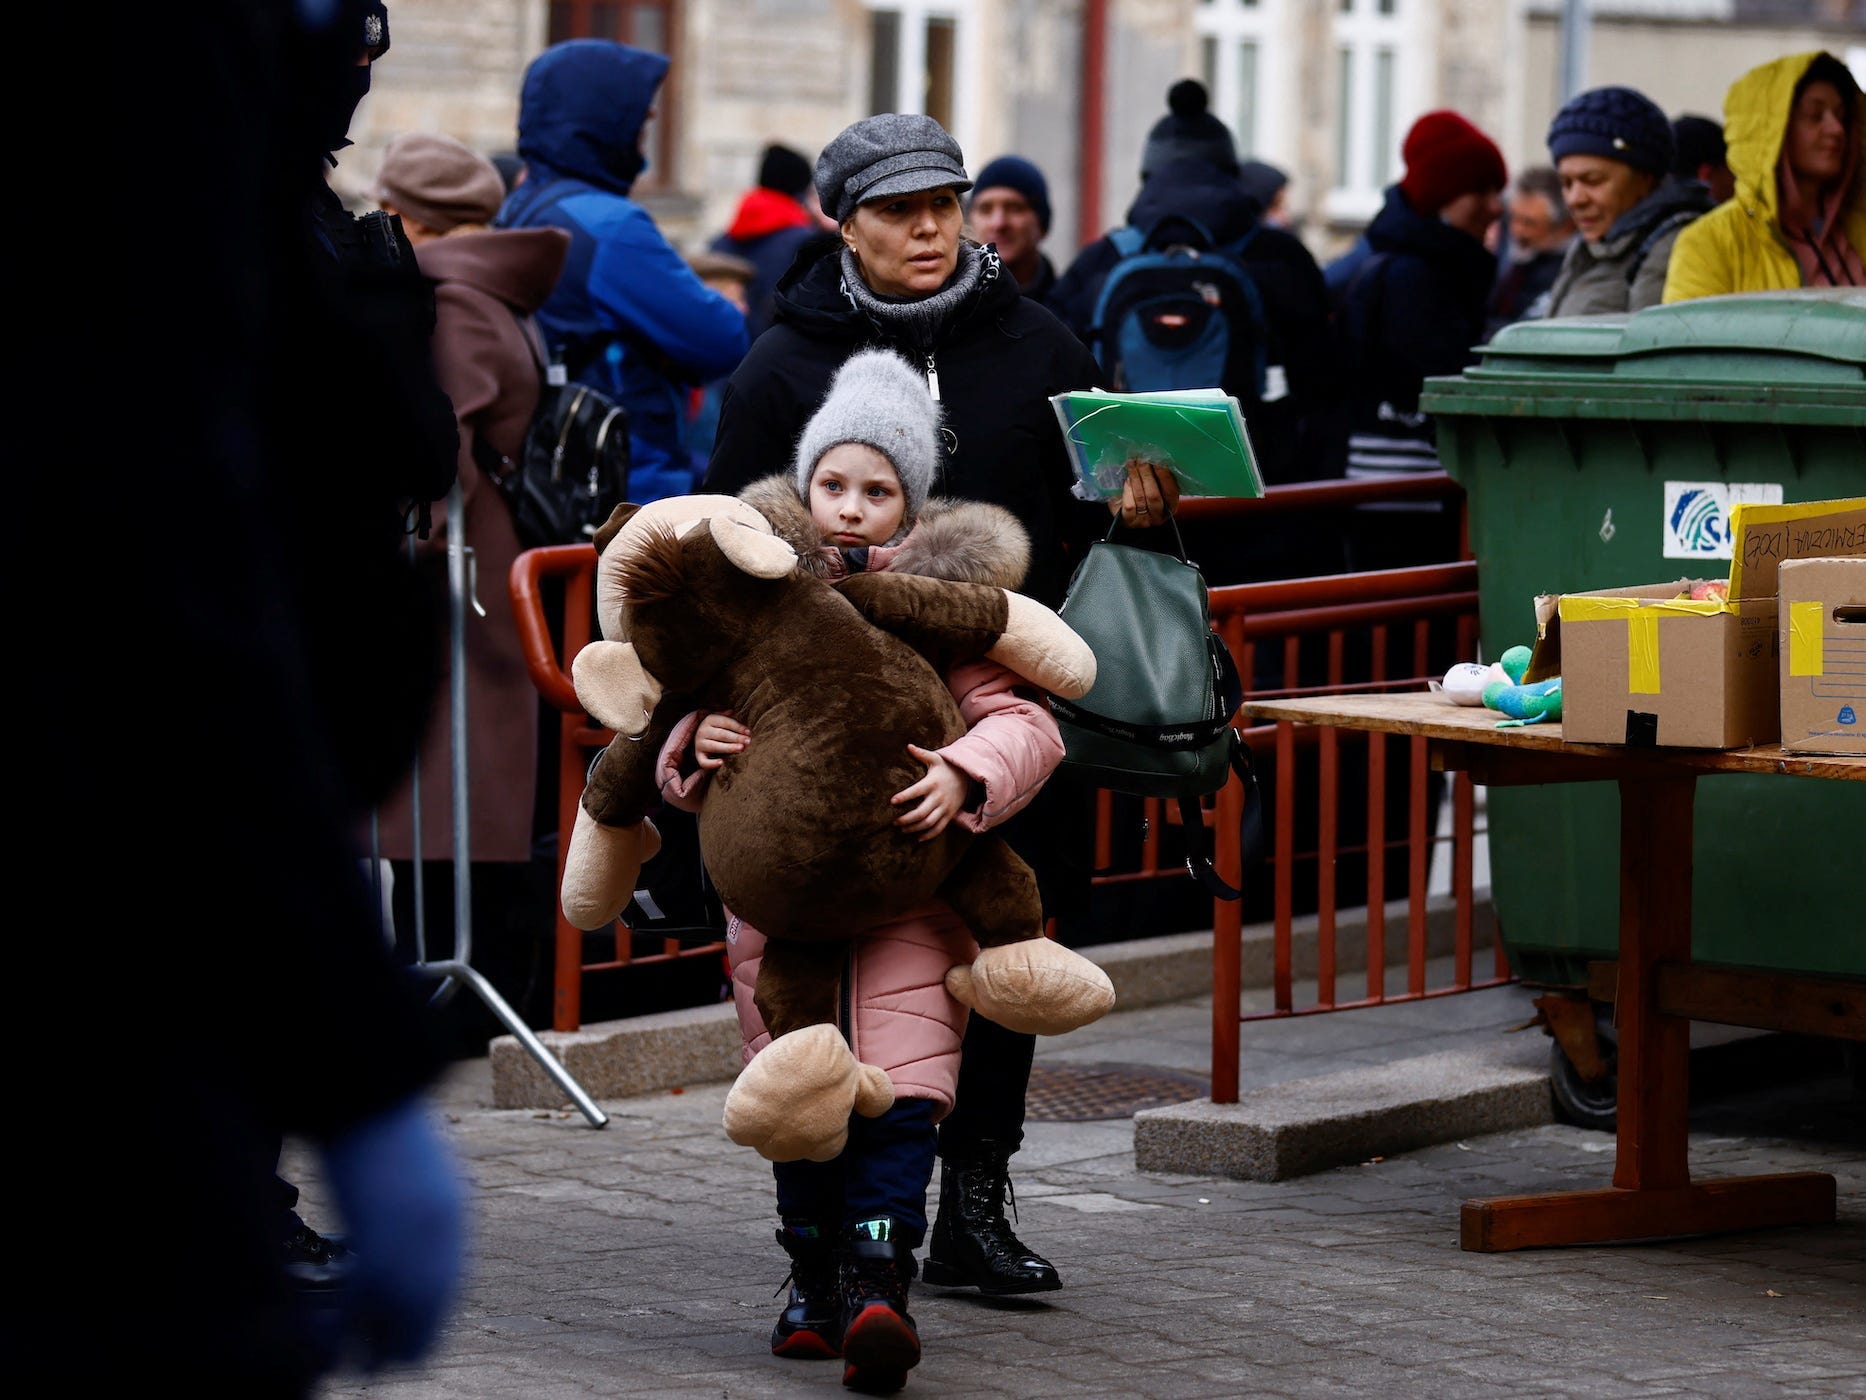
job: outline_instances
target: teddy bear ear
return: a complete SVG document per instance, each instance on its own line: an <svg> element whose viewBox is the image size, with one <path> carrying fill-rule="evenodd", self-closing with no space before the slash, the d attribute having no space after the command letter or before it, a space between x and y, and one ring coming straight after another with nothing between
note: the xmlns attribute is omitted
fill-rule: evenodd
<svg viewBox="0 0 1866 1400"><path fill-rule="evenodd" d="M634 503L624 502L616 506L609 517L594 533L593 541L600 556L623 527L642 507Z"/></svg>
<svg viewBox="0 0 1866 1400"><path fill-rule="evenodd" d="M796 553L788 544L774 535L760 532L736 521L715 516L710 523L711 533L725 558L746 574L765 579L779 579L790 573L797 563Z"/></svg>

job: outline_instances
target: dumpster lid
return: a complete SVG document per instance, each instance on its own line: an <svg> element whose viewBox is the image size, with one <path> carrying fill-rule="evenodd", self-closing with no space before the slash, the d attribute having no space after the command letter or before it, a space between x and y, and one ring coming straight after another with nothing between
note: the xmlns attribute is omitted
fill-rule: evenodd
<svg viewBox="0 0 1866 1400"><path fill-rule="evenodd" d="M1423 408L1432 413L1500 412L1508 415L1651 416L1641 408L1651 407L1672 418L1681 404L1693 405L1691 416L1784 418L1800 414L1755 409L1837 408L1866 416L1866 290L1845 288L1733 294L1647 308L1637 312L1520 322L1505 328L1481 350L1482 361L1461 376L1429 379ZM1572 402L1583 388L1594 410ZM1699 415L1707 403L1722 405L1726 411Z"/></svg>

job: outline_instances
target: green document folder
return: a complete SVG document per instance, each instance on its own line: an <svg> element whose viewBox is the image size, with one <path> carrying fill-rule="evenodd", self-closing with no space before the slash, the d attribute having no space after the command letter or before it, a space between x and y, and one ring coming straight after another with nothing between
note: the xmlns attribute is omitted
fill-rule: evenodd
<svg viewBox="0 0 1866 1400"><path fill-rule="evenodd" d="M1051 400L1069 450L1077 482L1074 493L1085 499L1112 499L1122 494L1126 461L1138 457L1170 467L1186 495L1255 498L1265 493L1253 448L1237 400L1217 388L1134 393L1087 390L1054 395Z"/></svg>

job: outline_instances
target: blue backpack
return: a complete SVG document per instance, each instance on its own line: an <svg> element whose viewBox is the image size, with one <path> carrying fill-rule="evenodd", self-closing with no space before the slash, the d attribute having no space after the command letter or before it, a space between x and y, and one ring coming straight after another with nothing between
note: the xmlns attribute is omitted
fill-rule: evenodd
<svg viewBox="0 0 1866 1400"><path fill-rule="evenodd" d="M1218 387L1235 396L1245 407L1261 402L1265 390L1270 336L1260 293L1240 260L1257 227L1233 243L1216 247L1200 225L1175 218L1157 226L1153 236L1128 226L1107 235L1121 256L1099 292L1090 333L1091 344L1111 388L1123 392ZM1174 242L1156 247L1155 238L1166 225L1190 230L1198 242Z"/></svg>

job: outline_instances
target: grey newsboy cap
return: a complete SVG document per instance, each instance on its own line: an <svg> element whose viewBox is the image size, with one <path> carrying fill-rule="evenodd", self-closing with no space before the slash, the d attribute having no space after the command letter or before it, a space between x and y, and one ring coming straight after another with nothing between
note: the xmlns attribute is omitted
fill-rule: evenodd
<svg viewBox="0 0 1866 1400"><path fill-rule="evenodd" d="M964 170L962 151L956 141L935 119L924 115L887 113L869 117L848 126L824 147L815 166L815 183L821 208L839 223L847 219L859 203L947 187L962 192L973 187Z"/></svg>

